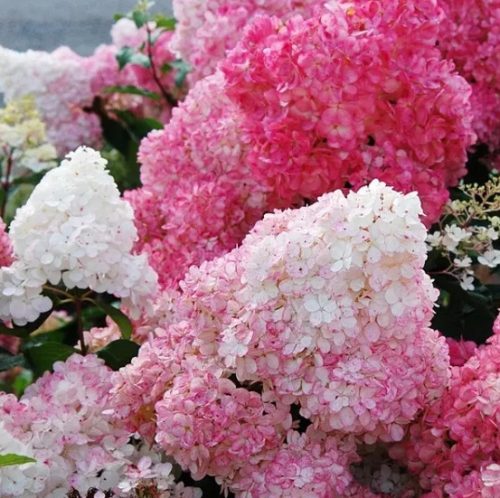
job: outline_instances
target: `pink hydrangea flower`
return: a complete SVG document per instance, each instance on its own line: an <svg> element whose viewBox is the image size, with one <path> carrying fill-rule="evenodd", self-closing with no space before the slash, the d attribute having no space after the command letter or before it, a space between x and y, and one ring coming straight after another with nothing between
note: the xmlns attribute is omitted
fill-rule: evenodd
<svg viewBox="0 0 500 498"><path fill-rule="evenodd" d="M234 47L242 36L243 28L261 14L275 15L284 18L300 13L306 14L312 11L314 6L321 3L317 0L269 0L265 2L257 0L234 0L228 3L220 0L173 0L173 7L174 15L178 22L170 47L182 58L190 63L192 67L192 71L189 77L192 83L213 73L218 63L223 60L227 52Z"/></svg>
<svg viewBox="0 0 500 498"><path fill-rule="evenodd" d="M472 356L476 353L477 349L477 345L473 341L457 340L450 338L445 338L449 348L450 358L450 362L452 366L461 366Z"/></svg>
<svg viewBox="0 0 500 498"><path fill-rule="evenodd" d="M110 416L102 413L107 407L108 394L111 386L109 371L102 361L91 355L84 357L75 354L66 363L58 362L54 364L54 374L47 373L27 389L25 394L19 402L11 395L3 395L0 399L1 417L5 427L12 435L31 448L32 453L39 463L43 463L43 471L40 478L44 480L43 492L36 496L44 496L57 491L69 490L71 486L83 491L100 482L98 472L115 462L115 456L105 447L120 449L128 444L128 433L112 425ZM30 471L26 468L25 472L29 475Z"/></svg>
<svg viewBox="0 0 500 498"><path fill-rule="evenodd" d="M156 404L157 422L156 441L185 468L188 468L195 479L199 479L208 474L224 478L231 477L236 469L244 466L258 454L279 447L284 431L292 425L288 407L265 402L259 394L243 388L237 388L232 381L210 373L188 371L174 378L172 387L165 394L162 400Z"/></svg>
<svg viewBox="0 0 500 498"><path fill-rule="evenodd" d="M156 430L155 404L162 399L166 389L171 386L174 379L181 371L181 365L192 349L190 345L190 328L187 322L182 322L171 327L166 331L159 328L154 329L155 335L151 334L141 347L138 356L134 358L130 364L114 374L112 394L112 405L114 409L116 418L131 432L138 432L149 441L153 441Z"/></svg>
<svg viewBox="0 0 500 498"><path fill-rule="evenodd" d="M108 319L107 327L94 327L89 330L84 332L84 340L89 352L97 352L111 342L121 338L121 331L115 323Z"/></svg>
<svg viewBox="0 0 500 498"><path fill-rule="evenodd" d="M416 194L402 196L379 182L375 182L346 197L339 191L324 196L310 207L267 215L232 253L190 270L181 284L186 316L194 320L198 338L193 342L200 349L215 341L225 366L235 370L240 381L269 380L276 394L286 401L299 400L302 414L319 424L323 430L338 430L364 435L366 439L381 437L387 440L400 440L403 435L403 428L425 404L439 395L447 381L448 354L444 339L428 328L436 293L422 268L425 258L425 229L419 220L420 206ZM390 404L384 393L392 391Z"/></svg>
<svg viewBox="0 0 500 498"><path fill-rule="evenodd" d="M143 344L137 358L115 375L113 393L114 414L132 431L139 431L146 439L155 439L181 463L200 477L206 473L217 476L228 487L238 486L240 472L250 480L255 473L266 473L266 462L283 449L284 434L263 407L299 405L301 414L317 429L342 437L355 437L368 443L401 440L407 427L428 404L441 396L449 379L449 357L444 338L428 328L436 293L422 268L426 257L426 231L419 219L421 208L416 194L403 195L375 180L370 185L346 196L340 191L325 195L310 207L267 214L237 248L223 256L191 268L180 285L181 293L166 296L166 313L151 322L150 338ZM311 489L330 490L350 483L343 477L325 482L321 469L308 476ZM242 388L261 385L256 396ZM266 479L255 496L266 496ZM293 486L285 478L285 488L276 487L276 494ZM260 416L254 419L247 403L255 407ZM347 470L339 468L339 475L345 477ZM248 445L239 438L245 433Z"/></svg>
<svg viewBox="0 0 500 498"><path fill-rule="evenodd" d="M454 73L452 64L442 59L436 47L440 12L432 0L421 2L402 2L395 0L382 5L378 2L330 3L323 10L307 20L297 16L284 23L278 18L260 17L248 28L244 37L222 65L227 81L226 92L243 110L243 141L249 144L248 162L256 178L272 187L277 196L290 202L302 197L312 199L325 192L348 186L358 187L373 178L381 179L403 192L417 190L422 200L427 225L436 220L448 195L447 188L456 184L465 171L466 149L476 140L471 128L470 88L464 79Z"/></svg>
<svg viewBox="0 0 500 498"><path fill-rule="evenodd" d="M352 477L349 471L349 464L357 460L355 440L347 438L341 439L309 428L304 435L294 431L288 431L286 443L281 447L267 454L265 458L257 464L250 464L244 467L232 482L231 487L239 498L300 498L304 497L327 498L335 496L343 496L348 486L352 481ZM362 489L367 493L359 496L369 496L368 489Z"/></svg>
<svg viewBox="0 0 500 498"><path fill-rule="evenodd" d="M126 197L134 207L137 228L139 233L138 249L147 252L151 263L158 271L160 283L163 287L175 287L190 266L220 255L236 246L266 209L266 188L253 180L244 160L244 147L240 140L237 109L221 93L223 78L220 73L202 81L194 87L185 101L174 110L172 119L164 130L153 132L142 142L139 155L142 164L141 177L144 187L135 191L127 192Z"/></svg>
<svg viewBox="0 0 500 498"><path fill-rule="evenodd" d="M495 334L469 358L463 366L453 367L450 385L444 396L427 408L420 420L410 427L408 437L403 444L393 449L393 456L406 462L412 472L418 475L423 489L432 491L429 497L454 496L496 496L500 490L498 463L500 459L500 432L499 428L500 412L500 349L499 318L494 328Z"/></svg>
<svg viewBox="0 0 500 498"><path fill-rule="evenodd" d="M218 72L197 83L164 130L152 133L140 146L142 188L127 195L135 208L140 237L139 248L147 251L164 287L175 287L189 266L219 256L239 244L252 225L266 212L276 208L297 206L335 188L359 187L378 177L404 192L417 190L423 202L427 225L436 220L448 195L448 190L465 172L466 149L473 141L468 85L434 47L441 13L430 0L417 6L394 1L386 5L383 14L376 2L332 6L307 20L295 17L284 24L279 18L258 17L223 65L225 76Z"/></svg>
<svg viewBox="0 0 500 498"><path fill-rule="evenodd" d="M440 24L439 35L439 47L445 57L454 61L459 73L471 83L473 92L472 99L474 117L473 126L480 139L489 145L492 153L498 153L500 146L500 126L498 118L500 111L500 7L497 0L476 0L472 1L456 0L438 0L438 4L444 10L445 16Z"/></svg>
<svg viewBox="0 0 500 498"><path fill-rule="evenodd" d="M73 355L65 362L55 362L53 373L46 373L28 388L20 401L12 395L0 394L0 425L2 454L12 452L33 457L37 462L20 466L0 468L0 495L6 498L16 497L31 498L67 496L71 488L76 490L85 497L89 489L94 488L103 496L111 491L114 496L125 498L140 494L141 490L155 490L163 498L200 498L200 492L175 483L171 471L173 465L161 461L161 453L155 448L130 444L131 433L117 422L110 404L111 372L95 355Z"/></svg>

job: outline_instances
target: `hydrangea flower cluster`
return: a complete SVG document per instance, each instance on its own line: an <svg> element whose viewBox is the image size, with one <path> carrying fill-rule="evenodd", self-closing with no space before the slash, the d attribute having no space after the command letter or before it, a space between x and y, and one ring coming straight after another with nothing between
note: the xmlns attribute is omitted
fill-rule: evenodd
<svg viewBox="0 0 500 498"><path fill-rule="evenodd" d="M224 58L227 52L236 46L246 25L262 14L274 15L284 19L300 13L306 15L312 11L314 6L323 3L317 0L273 0L264 2L257 0L237 0L230 3L219 0L174 0L172 4L174 15L178 22L170 47L183 59L189 61L193 69L189 76L192 83L215 72L216 67Z"/></svg>
<svg viewBox="0 0 500 498"><path fill-rule="evenodd" d="M310 427L305 433L301 434L296 431L289 431L284 445L267 455L265 459L257 464L245 465L232 484L237 496L243 498L279 498L283 497L300 498L305 496L316 497L347 496L348 490L353 486L352 477L349 472L349 466L352 462L357 460L355 444L353 438L344 438L340 440L336 437L327 435ZM365 488L363 496L370 496Z"/></svg>
<svg viewBox="0 0 500 498"><path fill-rule="evenodd" d="M377 3L370 2L371 8L361 2L352 7L334 4L307 20L297 17L284 23L278 18L258 17L237 46L222 65L225 76L218 72L197 83L163 130L152 134L140 145L141 175L144 188L132 193L129 198L135 209L140 237L138 248L148 253L164 287L175 287L189 266L220 255L236 246L254 223L266 212L276 208L296 206L336 188L353 187L358 188L374 178L382 179L403 192L417 190L422 200L427 224L436 221L448 195L447 189L465 173L465 150L473 141L468 85L441 56L435 46L439 13L433 2L415 6L394 1L385 7L383 16Z"/></svg>
<svg viewBox="0 0 500 498"><path fill-rule="evenodd" d="M49 310L53 306L51 300L42 294L44 284L57 285L62 282L66 288L91 289L99 293L106 292L124 300L124 304L135 314L146 306L145 297L155 294L157 276L148 264L146 255L132 255L132 247L137 235L133 222L133 212L128 203L122 200L113 179L105 170L106 161L93 149L82 147L67 156L59 167L48 172L36 187L26 204L18 210L10 228L10 234L15 262L10 266L0 269L0 318L13 321L20 325L36 320L39 314Z"/></svg>
<svg viewBox="0 0 500 498"><path fill-rule="evenodd" d="M13 180L28 171L38 172L55 166L57 154L54 146L47 142L46 137L45 125L41 120L33 98L25 97L18 100L13 100L4 108L0 109L0 161L10 162L9 180ZM8 168L9 164L3 164L3 175L5 178Z"/></svg>
<svg viewBox="0 0 500 498"><path fill-rule="evenodd" d="M187 371L176 376L171 387L155 407L158 423L156 440L167 453L174 455L177 462L190 470L192 476L197 479L209 474L222 479L233 475L236 469L243 466L257 454L271 450L279 445L284 429L291 427L291 418L286 407L264 402L260 394L241 388L237 388L231 380L211 373Z"/></svg>
<svg viewBox="0 0 500 498"><path fill-rule="evenodd" d="M278 196L289 201L302 197L312 199L327 191L348 186L357 187L374 178L384 180L402 192L418 190L429 224L436 220L448 196L447 187L456 184L465 171L466 148L476 141L471 128L470 88L463 78L454 73L452 64L442 59L436 44L440 14L433 1L417 2L395 2L331 2L320 12L306 20L298 16L284 23L278 18L261 17L250 26L242 40L222 64L227 81L227 93L244 112L243 141L250 146L248 161L257 179L272 186Z"/></svg>
<svg viewBox="0 0 500 498"><path fill-rule="evenodd" d="M54 144L60 156L82 144L97 145L100 140L100 128L97 116L84 111L85 107L91 105L93 96L90 86L89 76L84 63L84 59L66 47L62 47L51 53L30 50L22 53L0 47L0 90L7 102L30 95L34 96L38 110L47 126L47 135L50 143Z"/></svg>
<svg viewBox="0 0 500 498"><path fill-rule="evenodd" d="M174 109L172 119L164 130L152 132L141 144L140 152L142 189L126 193L126 197L133 206L139 235L138 249L147 252L163 287L175 287L190 266L220 255L236 246L264 212L267 205L266 188L253 180L245 161L244 146L241 142L239 133L239 115L237 109L221 92L224 79L222 74L218 73L200 82L192 89L184 102Z"/></svg>
<svg viewBox="0 0 500 498"><path fill-rule="evenodd" d="M46 125L49 141L56 146L58 152L61 156L81 145L96 146L100 144L102 132L98 117L93 108L94 97L98 96L103 99L108 110L127 109L140 116L153 116L165 122L170 118L170 105L164 101L161 106L147 98L136 95L106 93L107 87L131 86L159 93L158 83L154 78L149 64L129 64L121 71L116 57L123 46L138 50L144 45L148 46L148 34L145 27L138 29L130 19L120 19L112 29L113 44L99 46L91 56L83 57L64 46L51 53L30 50L23 53L0 47L0 90L7 102L31 95L35 98L37 107ZM173 98L181 98L185 89L177 89L174 83L175 71L160 71L175 59L168 47L173 33L167 31L157 32L154 26L149 26L154 43L150 46L151 54L143 54L143 59L150 56L154 60L160 84L174 93Z"/></svg>
<svg viewBox="0 0 500 498"><path fill-rule="evenodd" d="M474 115L473 125L479 139L489 145L492 153L497 153L500 148L500 128L498 117L500 110L500 78L498 69L500 65L500 10L497 0L476 0L472 1L454 0L439 0L439 5L444 11L445 15L440 25L439 36L439 47L445 57L454 61L458 71L472 84L472 107Z"/></svg>
<svg viewBox="0 0 500 498"><path fill-rule="evenodd" d="M117 374L114 390L117 416L146 437L155 439L180 463L200 477L207 472L225 481L229 488L242 491L239 496L279 496L294 483L285 479L278 493L266 494L273 480L256 484L252 472L238 476L247 461L272 473L275 458L278 470L288 457L283 444L290 425L282 411L291 404L299 404L301 414L326 436L312 455L333 450L318 468L303 478L311 481L310 492L335 489L324 484L325 469L333 462L343 462L342 451L328 443L329 433L339 438L356 436L360 442L397 441L403 438L405 428L428 403L439 397L447 383L449 360L444 338L428 328L436 293L422 268L426 256L425 228L419 220L421 208L416 194L401 195L377 180L345 197L340 190L322 197L312 206L265 215L238 248L219 258L190 269L181 284L182 294L177 298L176 311L167 313L167 320L154 330L156 337L146 342L132 364ZM236 384L246 387L262 384L262 389L250 393ZM252 495L242 482L260 489ZM344 475L347 469L339 468L338 475ZM327 475L332 483L332 468Z"/></svg>
<svg viewBox="0 0 500 498"><path fill-rule="evenodd" d="M201 496L198 492L176 485L172 473L172 464L159 459L160 454L131 441L129 433L114 424L109 410L110 370L94 355L73 355L65 363L59 362L54 365L54 373L47 373L28 389L19 401L12 395L0 394L0 409L1 417L0 432L2 436L1 453L13 453L33 457L37 462L0 468L0 492L3 497L46 498L67 496L72 489L86 495L88 489L94 488L123 498L137 496L135 490L156 490L161 497L195 498Z"/></svg>
<svg viewBox="0 0 500 498"><path fill-rule="evenodd" d="M500 414L500 316L494 324L494 336L483 346L462 366L453 368L450 386L444 395L427 409L418 422L411 426L407 439L404 444L393 449L394 456L407 461L410 470L418 475L423 489L429 491L429 498L445 496L467 496L496 497L500 491L500 432L499 428Z"/></svg>
<svg viewBox="0 0 500 498"><path fill-rule="evenodd" d="M500 497L500 314L488 339L495 311L500 257L500 177L486 174L499 149L499 10L498 0L233 0L172 0L177 20L148 12L152 2L140 0L136 8L117 21L111 32L112 43L83 58L64 47L51 53L0 49L0 86L8 105L0 111L0 383L0 396L0 497L11 498L197 498L223 495L238 498L467 498ZM4 465L8 454L26 457L24 465ZM447 335L470 338L486 344L445 337L431 327L431 321ZM465 184L451 191L464 175L467 149L470 153ZM139 185L135 154L139 145L140 189L118 192ZM54 169L54 157L75 149ZM92 147L102 143L110 164ZM468 324L478 319L477 333L469 334ZM188 485L200 479L199 490ZM120 310L109 301L120 299ZM193 84L186 97L186 80Z"/></svg>

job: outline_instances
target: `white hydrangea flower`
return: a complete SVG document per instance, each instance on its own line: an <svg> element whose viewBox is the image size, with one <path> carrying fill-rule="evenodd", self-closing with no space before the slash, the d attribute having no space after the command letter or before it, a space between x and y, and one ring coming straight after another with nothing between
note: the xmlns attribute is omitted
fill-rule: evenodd
<svg viewBox="0 0 500 498"><path fill-rule="evenodd" d="M40 496L39 493L43 490L49 471L48 465L38 462L0 467L0 496L6 496L30 498ZM6 430L2 421L0 421L0 455L13 454L29 457L33 457L33 452L28 446L14 437L10 432Z"/></svg>
<svg viewBox="0 0 500 498"><path fill-rule="evenodd" d="M431 316L433 301L438 295L422 268L426 258L426 230L419 218L422 212L418 196L414 193L402 195L377 180L369 185L349 194L346 198L339 190L321 197L317 203L302 210L283 212L277 226L287 225L288 229L277 234L272 233L273 223L267 223L271 233L262 233L265 220L258 227L258 231L247 236L242 279L244 286L237 296L249 310L272 302L276 310L290 307L297 323L302 323L296 330L292 328L282 335L284 354L297 354L318 349L325 352L342 347L348 338L362 333L366 326L366 337L379 337L380 331L370 329L370 321L387 331L417 310L420 317ZM227 365L240 365L248 348L237 333L238 323L234 322L224 332L219 352L225 359ZM362 317L365 309L370 309L370 318Z"/></svg>
<svg viewBox="0 0 500 498"><path fill-rule="evenodd" d="M62 282L68 288L90 289L100 293L107 292L120 298L135 316L147 303L147 297L155 294L157 276L148 264L146 256L132 254L133 245L137 237L132 208L122 199L112 178L105 170L106 161L93 149L82 147L68 155L58 168L51 170L36 187L27 203L17 211L10 230L15 262L12 266L0 269L0 319L11 320L20 325L33 321L43 312L50 309L48 298L41 296L42 286L47 282L55 286Z"/></svg>
<svg viewBox="0 0 500 498"><path fill-rule="evenodd" d="M111 38L114 46L119 48L126 47L131 47L138 48L144 41L147 36L146 27L138 28L133 20L124 17L116 21L116 22L111 29ZM154 30L154 25L151 26Z"/></svg>

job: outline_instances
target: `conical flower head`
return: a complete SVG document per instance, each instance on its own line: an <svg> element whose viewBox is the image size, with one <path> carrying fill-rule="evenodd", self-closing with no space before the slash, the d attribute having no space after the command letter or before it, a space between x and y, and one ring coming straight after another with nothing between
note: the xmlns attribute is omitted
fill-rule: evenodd
<svg viewBox="0 0 500 498"><path fill-rule="evenodd" d="M26 204L17 211L10 230L15 262L11 267L2 269L0 276L0 318L12 318L18 323L32 321L47 308L47 301L38 303L36 313L32 312L33 299L41 293L42 287L46 282L56 285L61 282L68 288L90 289L99 293L106 292L126 300L132 311L137 311L139 302L156 291L156 274L149 266L145 255L132 255L132 248L137 235L133 220L133 211L129 204L120 198L120 194L112 178L105 170L106 162L99 153L90 148L80 147L63 161L60 167L49 172L36 187Z"/></svg>

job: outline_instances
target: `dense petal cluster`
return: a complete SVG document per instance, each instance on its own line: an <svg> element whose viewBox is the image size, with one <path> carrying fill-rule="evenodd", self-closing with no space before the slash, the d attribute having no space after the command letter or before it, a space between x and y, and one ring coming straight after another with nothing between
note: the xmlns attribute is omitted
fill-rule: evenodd
<svg viewBox="0 0 500 498"><path fill-rule="evenodd" d="M252 24L241 41L222 65L227 81L227 93L244 111L243 140L250 147L248 161L256 178L272 186L278 196L291 202L299 197L314 198L322 193L347 186L357 187L374 178L381 179L403 192L418 190L429 223L436 220L448 196L447 187L454 185L465 172L466 148L476 140L471 128L470 88L464 79L453 73L453 64L442 59L436 44L440 12L433 1L417 2L394 2L330 2L322 12L306 20L298 16L284 23L278 18L261 17Z"/></svg>
<svg viewBox="0 0 500 498"><path fill-rule="evenodd" d="M409 422L428 400L438 395L446 381L448 358L444 340L428 328L436 293L422 268L425 258L425 227L419 222L420 204L415 194L403 196L375 180L371 185L345 197L340 190L326 195L310 207L267 215L246 238L241 247L228 255L190 270L182 284L186 316L195 318L200 350L216 341L225 366L235 370L240 381L268 380L279 397L288 402L300 401L302 415L320 424L323 430L336 430L395 440L402 438L401 426ZM210 333L214 326L210 317L219 317L218 334ZM391 402L384 396L388 388L392 391Z"/></svg>
<svg viewBox="0 0 500 498"><path fill-rule="evenodd" d="M284 24L279 18L257 17L238 46L230 52L223 66L225 76L218 71L196 84L164 130L153 133L140 145L141 175L144 188L128 195L136 211L140 241L138 247L147 251L164 287L174 287L191 264L198 264L232 249L263 214L276 208L299 205L335 188L359 187L378 177L404 192L417 190L423 202L427 225L436 220L449 195L447 189L465 173L465 151L475 138L471 130L470 89L435 47L440 12L432 1L416 5L394 1L382 9L376 2L359 2L353 6L335 4L306 20L296 16ZM178 34L184 29L181 20Z"/></svg>
<svg viewBox="0 0 500 498"><path fill-rule="evenodd" d="M461 366L453 368L450 386L444 396L427 409L423 417L415 424L411 426L407 441L399 447L394 449L393 454L407 462L410 469L418 475L423 489L433 491L429 496L436 497L445 495L450 496L497 496L500 491L500 428L500 318L497 318L494 330L494 336Z"/></svg>
<svg viewBox="0 0 500 498"><path fill-rule="evenodd" d="M283 430L291 426L291 417L288 412L288 407L277 407L271 403L265 403L259 394L243 388L237 388L231 380L203 372L186 372L175 377L172 387L156 405L157 419L157 428L156 441L184 467L188 468L195 479L200 478L208 474L224 478L232 475L236 469L246 465L255 455L277 447L281 442Z"/></svg>
<svg viewBox="0 0 500 498"><path fill-rule="evenodd" d="M445 57L453 60L459 72L463 76L471 83L473 92L472 99L474 118L474 128L480 140L487 143L493 151L500 148L500 121L498 117L500 110L500 5L497 0L475 0L471 1L457 0L437 0L444 11L445 15L440 25L439 36L439 47Z"/></svg>
<svg viewBox="0 0 500 498"><path fill-rule="evenodd" d="M91 56L83 57L64 46L51 53L31 50L22 53L0 47L0 90L7 102L30 95L34 96L38 110L47 127L48 138L61 156L81 145L96 146L100 144L102 131L99 121L100 107L95 109L95 98L99 96L107 112L118 109L126 109L140 116L155 117L165 123L170 117L170 103L163 101L161 105L147 98L136 95L111 94L107 91L108 87L130 86L161 93L153 72L148 63L129 64L121 71L116 56L125 45L142 54L142 60L150 58L154 60L158 79L162 86L172 93L172 99L183 97L184 88L176 88L174 70L160 72L160 68L165 67L176 59L169 48L172 32L155 30L155 25L150 25L151 35L155 40L149 47L147 28L136 29L134 22L128 19L121 19L112 29L113 44L99 46ZM147 55L140 52L147 49Z"/></svg>
<svg viewBox="0 0 500 498"><path fill-rule="evenodd" d="M450 357L450 364L453 366L461 366L465 364L469 358L475 354L477 350L477 345L472 341L462 340L464 339L457 340L447 337L446 341L448 345Z"/></svg>
<svg viewBox="0 0 500 498"><path fill-rule="evenodd" d="M37 462L13 467L0 468L0 492L2 497L51 498L66 496L70 490L74 489L85 495L90 488L107 492L112 491L118 497L132 497L134 489L153 485L162 492L161 497L187 496L181 487L177 493L170 463L162 463L157 452L152 452L148 448L130 444L130 434L114 424L108 407L111 384L110 371L98 357L73 355L64 363L59 362L54 365L54 373L47 373L28 389L19 402L13 395L0 395L0 410L2 422L0 428L2 436L1 453L5 451L35 458Z"/></svg>
<svg viewBox="0 0 500 498"><path fill-rule="evenodd" d="M0 470L0 490L3 496L21 496L32 497L39 496L39 493L43 491L49 472L47 466L40 462L36 462L15 466L9 466L5 467ZM3 420L0 423L0 454L14 454L26 457L33 458L33 452L31 448L20 440L12 435L5 427ZM0 396L0 406L3 408L7 401L15 403L13 398L9 399L2 393ZM6 416L3 412L2 418Z"/></svg>
<svg viewBox="0 0 500 498"><path fill-rule="evenodd" d="M57 149L61 155L83 144L91 146L100 143L100 128L97 116L84 111L85 107L91 105L93 96L90 85L89 76L85 66L84 59L66 47L62 47L51 53L30 50L22 53L0 47L0 90L7 102L29 95L33 95L42 118L47 126L47 135L49 140Z"/></svg>
<svg viewBox="0 0 500 498"><path fill-rule="evenodd" d="M173 0L173 7L174 15L178 22L170 47L182 58L190 63L193 69L190 75L191 82L194 82L213 73L218 63L223 60L227 52L235 46L241 37L245 26L262 14L274 15L282 18L286 18L299 13L306 15L313 10L314 6L323 3L317 0L269 0L265 2L257 0L237 0L229 3L221 0Z"/></svg>
<svg viewBox="0 0 500 498"><path fill-rule="evenodd" d="M148 253L151 264L157 272L163 287L174 287L190 266L220 255L236 246L266 210L266 188L253 180L244 158L244 148L239 135L238 116L237 108L221 93L224 77L219 73L200 82L193 88L184 102L173 111L172 119L164 130L152 133L142 142L140 150L142 188L125 194L134 208L139 237L138 249Z"/></svg>
<svg viewBox="0 0 500 498"><path fill-rule="evenodd" d="M353 440L348 438L341 440L310 428L303 434L293 431L288 431L286 443L280 448L268 453L265 459L257 465L246 465L234 480L232 487L236 492L239 498L294 498L311 497L324 498L338 496L345 496L345 492L352 480L352 476L349 472L349 464L356 460L356 448Z"/></svg>
<svg viewBox="0 0 500 498"><path fill-rule="evenodd" d="M113 381L113 405L117 419L128 428L130 432L137 432L149 441L153 441L156 431L156 421L155 404L162 399L166 389L173 385L174 378L182 372L182 363L189 363L188 357L195 357L194 363L200 364L201 359L196 357L196 350L191 346L192 340L192 327L185 321L169 326L167 330L152 325L148 338L141 347L138 356L132 359L131 363L115 374Z"/></svg>
<svg viewBox="0 0 500 498"><path fill-rule="evenodd" d="M33 97L25 97L20 99L13 100L4 108L0 109L0 161L3 167L2 175L4 180L8 177L10 183L15 179L31 171L37 172L55 167L57 154L54 145L47 143L45 125L41 120L34 101Z"/></svg>
<svg viewBox="0 0 500 498"><path fill-rule="evenodd" d="M448 381L449 357L445 340L428 328L436 293L422 269L425 258L425 228L419 220L421 209L416 194L403 195L377 181L346 196L340 191L324 195L312 206L265 215L239 247L224 256L191 268L180 285L181 295L167 294L166 311L158 322L150 322L153 334L130 365L116 374L112 398L116 416L149 439L155 437L157 442L197 476L214 475L245 497L286 496L286 490L297 486L324 495L349 484L338 437L355 437L366 442L401 440L407 426L427 404L440 397ZM297 442L293 449L283 446L287 427L285 406L299 405L300 414L325 433L337 434L330 443ZM313 464L310 452L318 458L317 466L301 474L302 459L306 468ZM299 463L280 477L278 473L294 459ZM276 473L276 482L261 476ZM329 466L338 463L333 477Z"/></svg>
<svg viewBox="0 0 500 498"><path fill-rule="evenodd" d="M51 170L35 188L26 204L18 210L10 228L15 263L0 270L0 318L22 324L33 321L52 306L50 299L41 295L44 284L58 285L61 281L66 288L91 289L99 293L106 292L121 298L134 314L146 306L145 298L156 292L156 275L148 264L146 255L132 255L132 248L137 235L133 220L133 212L129 204L121 199L119 192L112 178L105 170L106 161L94 150L83 147L68 155L58 168Z"/></svg>

